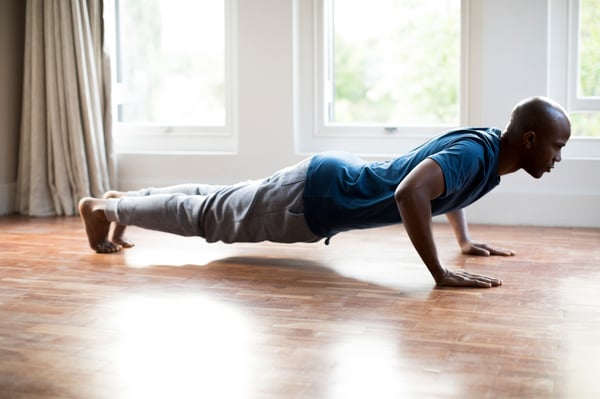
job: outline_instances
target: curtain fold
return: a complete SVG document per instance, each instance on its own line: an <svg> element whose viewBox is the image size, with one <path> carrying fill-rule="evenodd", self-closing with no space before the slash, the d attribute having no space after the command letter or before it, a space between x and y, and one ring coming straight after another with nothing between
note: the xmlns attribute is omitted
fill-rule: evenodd
<svg viewBox="0 0 600 399"><path fill-rule="evenodd" d="M99 196L109 189L115 178L115 165L112 147L112 124L110 94L110 62L104 49L103 28L103 0L28 0L26 11L25 63L19 162L17 182L17 210L22 214L34 216L73 215L77 213L77 201L84 196Z"/></svg>

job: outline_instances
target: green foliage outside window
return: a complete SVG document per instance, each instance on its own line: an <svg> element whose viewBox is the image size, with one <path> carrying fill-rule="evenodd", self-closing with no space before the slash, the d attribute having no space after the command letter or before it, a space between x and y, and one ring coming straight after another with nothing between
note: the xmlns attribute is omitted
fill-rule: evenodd
<svg viewBox="0 0 600 399"><path fill-rule="evenodd" d="M578 96L585 97L600 97L600 0L580 0L580 20L579 43L579 59ZM591 136L600 137L600 112L577 112L571 114L573 134L579 136Z"/></svg>
<svg viewBox="0 0 600 399"><path fill-rule="evenodd" d="M225 78L224 1L199 2L195 0L120 0L119 5L119 36L120 51L117 58L120 82L123 86L121 103L118 108L120 122L136 124L154 124L176 126L222 126L225 122Z"/></svg>
<svg viewBox="0 0 600 399"><path fill-rule="evenodd" d="M334 90L333 111L329 122L355 124L428 125L454 125L458 124L459 108L460 56L460 0L423 1L419 0L383 0L373 3L362 0L342 0L334 2L333 23L335 32L333 51L334 74L333 79Z"/></svg>
<svg viewBox="0 0 600 399"><path fill-rule="evenodd" d="M421 1L417 0L380 0L375 3L358 0L340 0L334 2L333 13L334 36L333 49L333 104L329 122L349 124L429 125L442 124L457 124L459 111L460 35L460 0ZM578 95L582 97L600 97L600 0L580 0L580 43L578 87ZM600 111L571 112L574 136L600 136ZM373 28L368 21L377 21L378 29Z"/></svg>
<svg viewBox="0 0 600 399"><path fill-rule="evenodd" d="M581 0L580 7L580 29L579 80L579 95L586 97L600 97L600 0Z"/></svg>

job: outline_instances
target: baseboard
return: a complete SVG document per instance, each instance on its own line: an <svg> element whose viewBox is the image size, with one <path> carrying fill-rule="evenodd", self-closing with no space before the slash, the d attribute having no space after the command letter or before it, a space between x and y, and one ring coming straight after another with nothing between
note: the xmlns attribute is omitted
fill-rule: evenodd
<svg viewBox="0 0 600 399"><path fill-rule="evenodd" d="M16 210L15 196L16 192L16 183L9 183L7 184L0 184L0 215L5 215L14 213Z"/></svg>

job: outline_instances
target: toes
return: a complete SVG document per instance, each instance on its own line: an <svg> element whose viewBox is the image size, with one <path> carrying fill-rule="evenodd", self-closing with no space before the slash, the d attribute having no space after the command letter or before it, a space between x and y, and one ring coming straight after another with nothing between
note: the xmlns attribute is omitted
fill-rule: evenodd
<svg viewBox="0 0 600 399"><path fill-rule="evenodd" d="M105 241L95 246L95 249L97 253L115 253L121 251L122 247L120 245L113 243L109 241Z"/></svg>

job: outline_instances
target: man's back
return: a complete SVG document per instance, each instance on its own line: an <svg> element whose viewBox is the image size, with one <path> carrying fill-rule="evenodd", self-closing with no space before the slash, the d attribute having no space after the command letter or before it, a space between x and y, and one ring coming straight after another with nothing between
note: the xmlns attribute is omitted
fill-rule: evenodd
<svg viewBox="0 0 600 399"><path fill-rule="evenodd" d="M392 160L380 162L366 162L356 156L342 152L328 152L314 156L309 167L304 195L304 211L308 224L315 234L326 237L351 229L376 227L402 222L394 198L396 187L412 169L425 159L430 158L436 161L443 170L446 186L444 194L432 201L432 214L437 215L466 206L488 192L500 182L497 172L497 161L499 150L500 130L493 128L453 130L429 141L409 152Z"/></svg>

